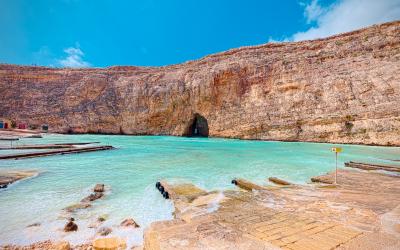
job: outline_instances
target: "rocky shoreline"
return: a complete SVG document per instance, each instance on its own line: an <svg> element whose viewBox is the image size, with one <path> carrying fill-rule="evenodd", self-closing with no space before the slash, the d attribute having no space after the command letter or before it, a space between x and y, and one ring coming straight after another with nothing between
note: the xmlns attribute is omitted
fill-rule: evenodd
<svg viewBox="0 0 400 250"><path fill-rule="evenodd" d="M90 243L86 243L72 246L69 242L64 240L58 241L47 240L33 243L28 245L22 246L12 244L0 246L0 249L11 250L32 250L36 249L57 250L67 250L71 249L86 250L96 249L94 246L105 243L103 242L97 243L98 239L104 240L104 236L108 245L116 242L120 245L126 247L126 241L116 236L108 236L113 232L113 228L103 226L103 223L108 219L108 215L102 215L97 217L96 221L88 226L96 230L96 236L94 241L87 239ZM66 223L62 230L66 233L75 232L79 232L80 230L74 217L78 211L82 211L91 207L93 202L104 197L107 191L109 191L110 187L103 184L96 184L89 195L83 198L79 203L66 207L64 210L68 215ZM141 227L133 218L126 218L117 226L121 228L131 228L133 229ZM21 172L17 172L8 171L8 176L18 178L14 176L22 176ZM31 228L43 226L39 222L26 226Z"/></svg>
<svg viewBox="0 0 400 250"><path fill-rule="evenodd" d="M271 184L261 186L239 178L233 182L238 188L222 192L216 191L207 192L189 183L173 184L163 181L157 183L156 187L165 198L171 199L175 207L174 220L154 222L145 230L143 246L136 246L131 249L198 249L212 247L216 249L275 249L279 248L292 249L332 249L394 249L400 246L400 177L363 170L339 170L338 185L332 185L333 173L311 178L318 183L303 185L294 185L283 180L270 177ZM54 242L48 241L35 243L27 246L6 245L0 248L10 250L55 249L63 250L72 249L84 250L96 249L95 244L104 244L105 240L116 242L124 249L124 240L108 236L109 230L100 227L97 239L103 241L72 246L67 242ZM133 219L129 218L121 222L120 226L139 227ZM95 185L93 192L104 192L104 185ZM79 230L71 219L66 226ZM93 202L85 198L82 202Z"/></svg>

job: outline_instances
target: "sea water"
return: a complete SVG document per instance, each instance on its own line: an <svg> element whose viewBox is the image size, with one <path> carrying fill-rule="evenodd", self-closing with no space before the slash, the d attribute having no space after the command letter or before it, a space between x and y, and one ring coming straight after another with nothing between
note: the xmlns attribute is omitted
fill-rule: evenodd
<svg viewBox="0 0 400 250"><path fill-rule="evenodd" d="M143 229L153 221L171 219L174 208L171 201L163 199L155 187L156 181L163 179L173 181L190 182L206 190L222 190L235 188L231 183L232 179L238 177L245 178L262 185L270 175L296 183L307 183L310 177L335 170L335 157L331 150L334 144L312 143L252 141L209 138L188 138L164 136L122 136L100 135L49 135L41 139L20 139L18 145L72 142L100 142L100 145L112 145L117 149L96 152L14 160L0 160L0 169L29 170L38 170L39 176L15 183L0 191L0 245L9 243L25 244L48 239L58 240L63 239L77 245L94 238L98 229L89 227L101 216L106 216L107 220L101 226L113 228L112 234L126 238L131 246L141 244ZM340 168L346 160L397 164L392 160L400 158L400 148L350 145L338 145L344 149L337 160ZM84 209L72 214L67 213L64 208L77 203L91 192L96 183L106 183L107 191L105 197L93 202L91 208ZM66 233L62 231L63 227L70 216L74 217L79 228L78 232ZM141 227L137 229L119 227L120 222L127 218L133 218ZM40 226L26 227L34 223L40 223ZM0 154L9 154L9 151L0 150Z"/></svg>

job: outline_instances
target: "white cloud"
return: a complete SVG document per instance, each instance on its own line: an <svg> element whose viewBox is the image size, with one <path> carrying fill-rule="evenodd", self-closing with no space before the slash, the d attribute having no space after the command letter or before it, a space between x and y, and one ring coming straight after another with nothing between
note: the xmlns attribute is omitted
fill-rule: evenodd
<svg viewBox="0 0 400 250"><path fill-rule="evenodd" d="M318 20L318 18L327 10L325 9L319 5L318 0L312 0L312 2L311 3L306 5L305 4L301 4L305 6L304 11L304 16L306 17L307 21L308 24L314 21Z"/></svg>
<svg viewBox="0 0 400 250"><path fill-rule="evenodd" d="M65 49L64 52L67 53L67 57L58 61L60 65L64 67L77 68L82 68L91 66L91 64L83 60L84 53L82 51L79 47L78 43L75 47L70 47Z"/></svg>
<svg viewBox="0 0 400 250"><path fill-rule="evenodd" d="M307 23L315 22L317 24L305 31L296 33L289 39L296 41L321 38L336 34L350 31L376 24L400 19L400 0L339 0L335 3L329 6L322 7L317 0L313 0L305 5L304 13Z"/></svg>
<svg viewBox="0 0 400 250"><path fill-rule="evenodd" d="M275 43L286 42L290 42L289 38L285 37L281 39L276 39L272 37L269 37L268 42L269 43Z"/></svg>

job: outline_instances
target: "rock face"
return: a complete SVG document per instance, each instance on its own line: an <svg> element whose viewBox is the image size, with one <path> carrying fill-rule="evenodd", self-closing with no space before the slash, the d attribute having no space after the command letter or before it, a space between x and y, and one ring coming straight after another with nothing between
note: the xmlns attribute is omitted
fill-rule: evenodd
<svg viewBox="0 0 400 250"><path fill-rule="evenodd" d="M320 40L291 43L270 43L260 46L246 47L208 56L196 61L163 67L119 67L83 69L67 69L5 65L0 65L0 117L35 125L48 124L51 131L65 133L109 133L116 134L193 135L197 127L198 135L250 139L354 143L388 145L400 145L400 22L396 21Z"/></svg>

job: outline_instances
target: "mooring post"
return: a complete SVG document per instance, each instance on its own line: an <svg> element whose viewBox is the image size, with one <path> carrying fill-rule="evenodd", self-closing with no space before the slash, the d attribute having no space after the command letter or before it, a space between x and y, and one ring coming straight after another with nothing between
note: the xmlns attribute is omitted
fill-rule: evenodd
<svg viewBox="0 0 400 250"><path fill-rule="evenodd" d="M334 183L336 186L337 182L338 167L337 165L338 157L338 153L342 152L342 148L338 147L334 147L330 150L335 153L335 174Z"/></svg>
<svg viewBox="0 0 400 250"><path fill-rule="evenodd" d="M333 183L337 184L337 158L338 154L339 153L335 152L335 166L336 164L335 169L335 182Z"/></svg>

